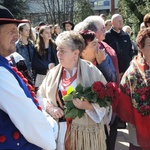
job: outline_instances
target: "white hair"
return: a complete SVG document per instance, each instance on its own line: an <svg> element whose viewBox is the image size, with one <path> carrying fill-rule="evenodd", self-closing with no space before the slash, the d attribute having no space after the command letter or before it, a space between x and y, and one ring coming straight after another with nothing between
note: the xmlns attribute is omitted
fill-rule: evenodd
<svg viewBox="0 0 150 150"><path fill-rule="evenodd" d="M93 16L89 16L83 20L85 21L83 22L88 22L86 23L91 22L96 22L100 23L104 25L104 21L102 17L101 16L91 15Z"/></svg>
<svg viewBox="0 0 150 150"><path fill-rule="evenodd" d="M82 22L86 23L84 25L84 29L87 29L92 31L97 32L97 31L100 26L104 26L104 19L103 21L102 17L98 16L94 15L96 16L92 15L94 16L89 16Z"/></svg>

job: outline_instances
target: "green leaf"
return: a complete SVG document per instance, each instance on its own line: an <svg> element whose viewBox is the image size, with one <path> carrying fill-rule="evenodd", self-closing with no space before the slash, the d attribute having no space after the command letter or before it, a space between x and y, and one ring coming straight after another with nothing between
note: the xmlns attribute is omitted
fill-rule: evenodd
<svg viewBox="0 0 150 150"><path fill-rule="evenodd" d="M83 89L84 89L82 85L79 83L76 88L75 87L76 92L83 93Z"/></svg>
<svg viewBox="0 0 150 150"><path fill-rule="evenodd" d="M87 87L84 89L84 93L88 93L91 92L91 87Z"/></svg>
<svg viewBox="0 0 150 150"><path fill-rule="evenodd" d="M105 104L106 106L110 106L111 104L111 102L107 100L106 99Z"/></svg>
<svg viewBox="0 0 150 150"><path fill-rule="evenodd" d="M67 118L70 118L75 119L78 115L78 109L76 108L74 108L72 109L65 114L66 119Z"/></svg>
<svg viewBox="0 0 150 150"><path fill-rule="evenodd" d="M72 101L69 101L65 103L65 107L68 109L71 109L75 107Z"/></svg>
<svg viewBox="0 0 150 150"><path fill-rule="evenodd" d="M67 95L62 97L64 98L61 98L65 101L72 101L73 99L73 95L71 94Z"/></svg>
<svg viewBox="0 0 150 150"><path fill-rule="evenodd" d="M69 111L68 110L64 105L64 112L66 115Z"/></svg>
<svg viewBox="0 0 150 150"><path fill-rule="evenodd" d="M80 118L84 115L85 111L86 110L83 110L79 109L78 112L78 117Z"/></svg>
<svg viewBox="0 0 150 150"><path fill-rule="evenodd" d="M81 95L82 94L78 92L74 92L72 93L74 98L79 98L80 100Z"/></svg>
<svg viewBox="0 0 150 150"><path fill-rule="evenodd" d="M98 103L100 107L105 107L104 100L100 100L100 99L96 102Z"/></svg>
<svg viewBox="0 0 150 150"><path fill-rule="evenodd" d="M99 97L95 94L93 95L91 96L93 97L88 97L89 101L92 103L96 103L98 98Z"/></svg>

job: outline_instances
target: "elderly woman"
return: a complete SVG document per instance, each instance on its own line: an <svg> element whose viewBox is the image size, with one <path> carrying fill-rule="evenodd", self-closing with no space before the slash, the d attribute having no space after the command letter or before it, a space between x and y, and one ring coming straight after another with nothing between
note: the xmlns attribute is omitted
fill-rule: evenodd
<svg viewBox="0 0 150 150"><path fill-rule="evenodd" d="M78 117L72 120L71 126L71 130L67 130L69 129L66 123L66 119L64 117L63 105L62 96L62 92L67 90L69 86L73 86L74 88L80 83L85 87L91 86L95 81L100 81L104 84L106 84L106 80L102 74L92 63L88 62L88 63L84 60L80 59L80 54L84 48L84 40L80 34L73 31L66 31L61 33L60 33L56 39L57 51L57 55L59 60L59 64L55 67L49 71L38 92L38 98L40 99L42 106L46 109L47 113L51 115L54 118L58 120L59 124L59 132L58 139L57 144L58 142L57 149L60 150L64 150L66 144L69 139L67 137L70 137L70 143L68 149L75 150L86 150L90 149L95 150L101 149L102 150L106 150L106 146L105 142L106 138L104 128L104 118L107 118L108 114L107 113L107 108L100 108L98 104L94 103L90 104L88 100L82 101L78 99L74 99L73 102L76 108L85 110L85 113L83 117L79 119ZM65 138L66 133L71 136L66 136L66 139Z"/></svg>
<svg viewBox="0 0 150 150"><path fill-rule="evenodd" d="M149 129L150 121L150 101L149 103L150 95L150 43L150 28L146 29L140 30L136 39L136 42L139 48L139 52L137 56L133 59L129 67L122 78L120 87L122 92L121 91L120 99L116 108L116 111L120 117L124 120L129 123L130 146L130 150L149 150L150 148L150 127Z"/></svg>

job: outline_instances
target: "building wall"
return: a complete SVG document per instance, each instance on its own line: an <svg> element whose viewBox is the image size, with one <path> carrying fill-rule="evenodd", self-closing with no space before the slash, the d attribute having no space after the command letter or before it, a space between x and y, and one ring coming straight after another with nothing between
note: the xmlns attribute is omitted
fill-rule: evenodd
<svg viewBox="0 0 150 150"><path fill-rule="evenodd" d="M89 0L89 1L93 7L94 11L95 9L96 14L104 13L104 14L108 15L109 13L110 11L111 13L111 0ZM116 11L118 8L118 0L115 0L115 5L114 3L115 9Z"/></svg>

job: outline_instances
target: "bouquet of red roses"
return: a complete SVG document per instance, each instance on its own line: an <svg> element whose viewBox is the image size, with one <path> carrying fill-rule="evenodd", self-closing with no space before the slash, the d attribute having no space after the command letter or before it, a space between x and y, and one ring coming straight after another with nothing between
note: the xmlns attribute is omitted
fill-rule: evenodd
<svg viewBox="0 0 150 150"><path fill-rule="evenodd" d="M89 101L91 103L95 103L99 104L100 107L107 107L111 105L112 101L116 100L117 99L118 91L117 85L113 82L110 82L105 85L102 82L98 81L96 82L94 82L92 86L84 88L81 84L78 84L76 88L74 90L72 86L71 86L68 88L67 95L63 96L63 99L65 104L64 108L65 116L66 118L70 118L74 119L78 116L80 118L84 115L85 111L86 110L82 110L75 107L72 101L73 101L74 98L78 98L82 101L85 99Z"/></svg>

